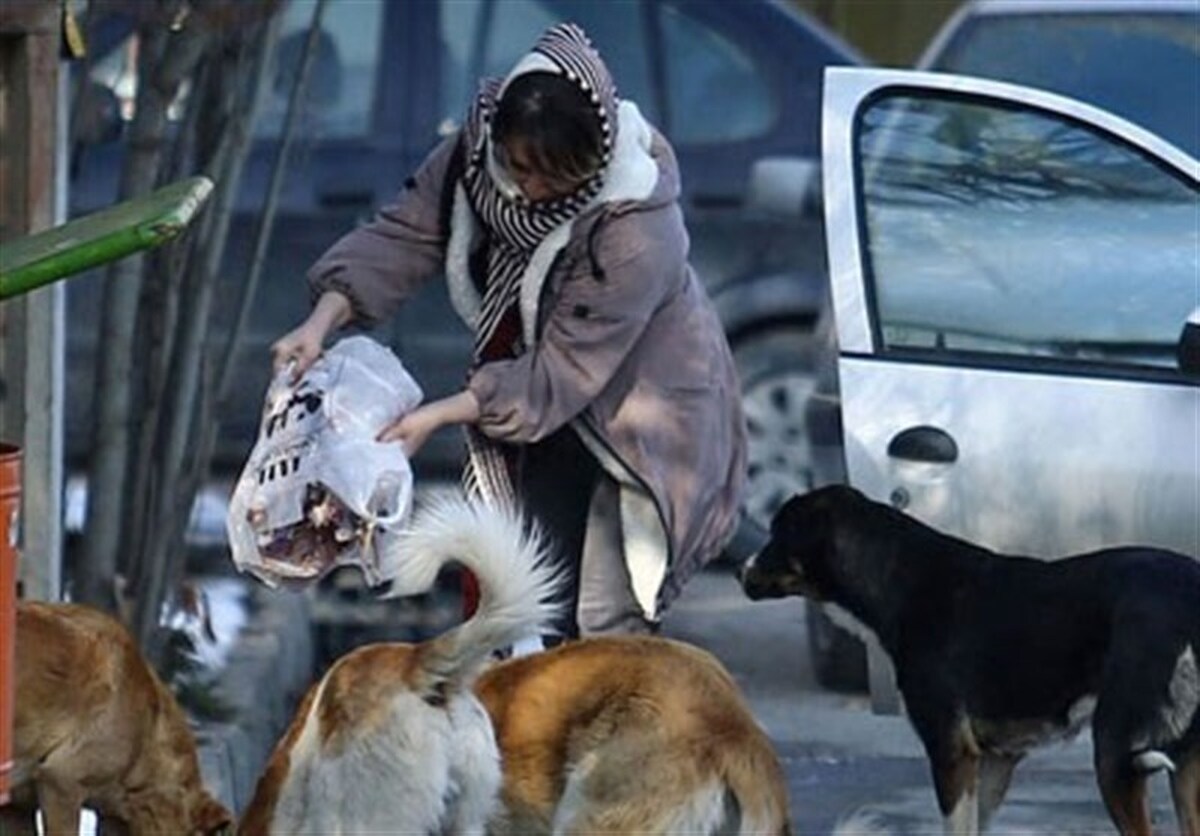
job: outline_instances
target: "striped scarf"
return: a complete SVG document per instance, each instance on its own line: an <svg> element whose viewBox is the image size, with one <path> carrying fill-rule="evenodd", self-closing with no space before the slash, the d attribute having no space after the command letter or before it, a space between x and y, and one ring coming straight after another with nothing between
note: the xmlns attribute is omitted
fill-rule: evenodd
<svg viewBox="0 0 1200 836"><path fill-rule="evenodd" d="M486 233L483 299L476 323L473 368L491 361L515 358L530 348L523 340L519 301L522 283L534 251L550 232L572 222L600 191L616 139L617 100L615 86L609 72L581 28L567 22L548 29L503 82L494 78L484 82L462 128L468 155L462 179L467 200ZM519 75L536 71L556 72L579 85L596 108L604 135L603 162L598 173L567 196L533 204L514 188L492 156L489 124L506 85ZM497 504L514 504L517 451L514 446L493 441L471 426L466 429L468 459L462 480L467 493Z"/></svg>

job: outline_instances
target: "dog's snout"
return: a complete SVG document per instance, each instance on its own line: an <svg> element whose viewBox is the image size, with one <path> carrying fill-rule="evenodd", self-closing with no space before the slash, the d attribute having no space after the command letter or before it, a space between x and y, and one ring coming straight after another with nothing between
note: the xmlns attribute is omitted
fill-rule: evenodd
<svg viewBox="0 0 1200 836"><path fill-rule="evenodd" d="M740 566L738 572L738 580L745 594L750 598L756 600L767 596L767 584L762 572L758 568L758 553L755 553Z"/></svg>
<svg viewBox="0 0 1200 836"><path fill-rule="evenodd" d="M745 587L747 577L753 566L757 557L757 552L750 556L738 566L736 575L740 583Z"/></svg>

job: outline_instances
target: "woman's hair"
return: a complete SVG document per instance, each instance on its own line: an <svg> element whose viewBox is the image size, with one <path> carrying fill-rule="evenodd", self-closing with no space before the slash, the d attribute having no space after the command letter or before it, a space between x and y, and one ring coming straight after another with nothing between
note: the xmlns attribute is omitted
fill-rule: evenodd
<svg viewBox="0 0 1200 836"><path fill-rule="evenodd" d="M545 174L566 179L582 179L590 176L598 170L603 159L603 134L600 116L596 108L578 85L555 73L536 71L519 75L509 83L500 99L491 124L492 141L502 145L513 139L520 139L525 143L534 164Z"/></svg>

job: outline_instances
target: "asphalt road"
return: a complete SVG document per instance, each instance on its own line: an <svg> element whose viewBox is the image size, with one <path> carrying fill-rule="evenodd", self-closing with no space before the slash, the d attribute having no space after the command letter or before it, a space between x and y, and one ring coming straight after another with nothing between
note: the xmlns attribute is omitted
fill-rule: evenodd
<svg viewBox="0 0 1200 836"><path fill-rule="evenodd" d="M921 746L904 717L873 715L866 696L836 694L816 684L807 652L802 599L756 602L745 599L730 568L724 567L706 571L693 580L664 620L664 634L705 647L719 657L742 686L754 712L775 743L787 774L794 829L797 834L828 834L839 820L857 811L872 810L887 829L896 834L941 834L942 824ZM1018 767L1010 790L989 831L994 834L1088 834L1114 834L1092 777L1090 736L1084 733L1071 742L1054 744L1034 752ZM1166 777L1154 777L1151 789L1156 834L1177 834Z"/></svg>

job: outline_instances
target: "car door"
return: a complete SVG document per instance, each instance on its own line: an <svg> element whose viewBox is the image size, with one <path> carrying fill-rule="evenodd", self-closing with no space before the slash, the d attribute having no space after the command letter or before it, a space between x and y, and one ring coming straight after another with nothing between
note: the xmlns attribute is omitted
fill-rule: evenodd
<svg viewBox="0 0 1200 836"><path fill-rule="evenodd" d="M939 529L1001 551L1051 557L1116 544L1153 544L1200 556L1200 387L1177 368L1176 345L1186 319L1200 304L1200 210L1197 161L1152 134L1105 112L1049 93L971 78L899 71L830 70L826 78L823 137L826 210L847 480L876 499L890 502Z"/></svg>

